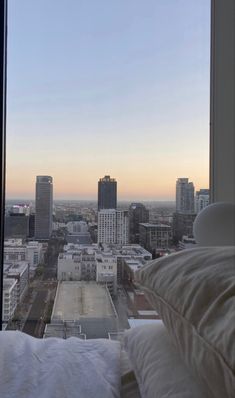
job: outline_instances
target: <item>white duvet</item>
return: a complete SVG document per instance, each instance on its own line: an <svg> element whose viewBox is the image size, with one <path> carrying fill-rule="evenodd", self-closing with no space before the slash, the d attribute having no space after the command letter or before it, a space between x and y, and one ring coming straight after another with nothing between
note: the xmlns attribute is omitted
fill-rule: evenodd
<svg viewBox="0 0 235 398"><path fill-rule="evenodd" d="M65 340L57 338L37 339L20 332L8 331L2 331L0 334L0 398L7 398L118 398L120 389L120 343L104 339L88 340L84 341L74 337Z"/></svg>

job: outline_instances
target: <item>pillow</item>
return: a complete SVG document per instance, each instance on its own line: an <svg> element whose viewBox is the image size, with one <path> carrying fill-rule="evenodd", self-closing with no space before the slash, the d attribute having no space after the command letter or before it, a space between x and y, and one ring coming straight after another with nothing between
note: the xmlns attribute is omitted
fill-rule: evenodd
<svg viewBox="0 0 235 398"><path fill-rule="evenodd" d="M157 260L152 261L136 273L136 278L141 284L151 303L155 307L167 328L186 364L193 370L195 375L206 387L213 397L220 398L234 398L235 384L235 246L227 247L199 247L175 253Z"/></svg>
<svg viewBox="0 0 235 398"><path fill-rule="evenodd" d="M193 234L197 243L201 246L230 246L235 245L235 204L231 203L223 202L218 202L210 205L204 208L197 216L194 222L193 227Z"/></svg>
<svg viewBox="0 0 235 398"><path fill-rule="evenodd" d="M133 366L141 393L141 398L202 398L209 397L196 382L190 373L171 341L163 323L140 326L129 330L124 335L124 343L125 347Z"/></svg>

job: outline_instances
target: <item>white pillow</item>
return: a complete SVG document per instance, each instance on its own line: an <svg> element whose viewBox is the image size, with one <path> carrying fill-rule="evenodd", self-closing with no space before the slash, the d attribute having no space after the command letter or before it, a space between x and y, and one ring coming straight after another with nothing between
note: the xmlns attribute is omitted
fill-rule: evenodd
<svg viewBox="0 0 235 398"><path fill-rule="evenodd" d="M200 247L179 252L150 262L136 273L136 277L153 306L157 310L178 350L188 367L194 372L195 376L205 387L214 398L234 398L235 390L235 246L226 247Z"/></svg>
<svg viewBox="0 0 235 398"><path fill-rule="evenodd" d="M197 216L194 222L193 229L193 233L197 243L201 246L228 246L235 245L235 204L231 203L223 202L218 202L210 205L203 209Z"/></svg>
<svg viewBox="0 0 235 398"><path fill-rule="evenodd" d="M195 380L179 355L175 347L172 343L166 329L162 323L160 324L145 325L128 330L124 335L124 344L133 366L141 393L142 398L210 398Z"/></svg>

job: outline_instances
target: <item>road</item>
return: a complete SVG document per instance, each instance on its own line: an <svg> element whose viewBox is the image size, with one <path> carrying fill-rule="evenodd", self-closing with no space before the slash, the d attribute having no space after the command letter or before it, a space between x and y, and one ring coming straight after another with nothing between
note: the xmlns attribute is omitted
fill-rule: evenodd
<svg viewBox="0 0 235 398"><path fill-rule="evenodd" d="M127 312L129 312L127 302L128 304L128 299L125 291L123 288L119 288L118 291L117 297L113 299L113 301L116 311L118 315L118 327L119 331L123 331L125 329L129 329L128 317L129 313Z"/></svg>
<svg viewBox="0 0 235 398"><path fill-rule="evenodd" d="M39 331L42 321L43 317L44 319L45 306L48 296L48 291L49 290L45 289L37 292L36 296L33 303L27 319L22 330L23 332L35 337L38 337Z"/></svg>

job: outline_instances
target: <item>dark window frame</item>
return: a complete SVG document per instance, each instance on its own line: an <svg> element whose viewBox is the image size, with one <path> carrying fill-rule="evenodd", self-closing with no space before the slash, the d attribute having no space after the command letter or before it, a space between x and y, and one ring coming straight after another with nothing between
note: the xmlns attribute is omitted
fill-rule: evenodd
<svg viewBox="0 0 235 398"><path fill-rule="evenodd" d="M7 56L7 0L0 0L0 85L1 89L0 102L0 330L2 330L2 320L3 316L2 312L3 300L3 259L4 237L4 225L5 203L5 175L6 153L6 86L7 80L6 76Z"/></svg>

